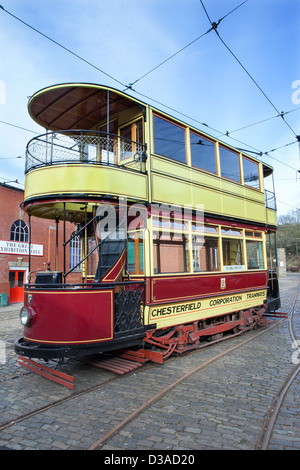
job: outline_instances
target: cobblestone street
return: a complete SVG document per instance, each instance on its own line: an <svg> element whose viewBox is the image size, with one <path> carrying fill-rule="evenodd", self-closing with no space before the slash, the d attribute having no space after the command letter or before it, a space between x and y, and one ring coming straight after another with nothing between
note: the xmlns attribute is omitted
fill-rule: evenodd
<svg viewBox="0 0 300 470"><path fill-rule="evenodd" d="M292 358L297 356L290 337L288 320L276 319L269 320L270 329L262 328L181 357L172 358L161 365L147 363L136 372L121 376L73 361L65 365L64 371L74 376L75 387L72 391L19 367L13 348L13 341L23 333L19 317L20 304L0 308L0 339L5 347L5 360L0 366L0 447L21 450L37 449L44 450L86 450L124 419L171 383L220 354L238 345L227 354L214 360L187 379L180 382L97 448L105 450L145 450L192 451L208 449L245 450L255 449L255 445L267 411L274 396L294 366ZM276 421L268 448L279 450L300 450L299 383L299 373L284 398L280 412ZM290 274L285 278L281 278L280 283L282 303L281 312L287 312L291 308L300 275ZM300 296L298 295L294 324L297 340L300 336ZM45 407L36 414L24 415Z"/></svg>

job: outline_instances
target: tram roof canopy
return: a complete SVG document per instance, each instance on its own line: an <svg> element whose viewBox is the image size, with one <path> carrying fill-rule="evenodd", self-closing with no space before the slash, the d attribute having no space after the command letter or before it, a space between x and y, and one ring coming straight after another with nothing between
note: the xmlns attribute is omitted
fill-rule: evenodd
<svg viewBox="0 0 300 470"><path fill-rule="evenodd" d="M34 94L30 99L28 105L29 112L32 118L39 124L47 129L55 131L61 131L71 129L91 129L105 119L107 115L107 99L109 91L109 112L111 116L140 102L114 89L94 84L72 83L50 86L43 89Z"/></svg>
<svg viewBox="0 0 300 470"><path fill-rule="evenodd" d="M34 120L40 125L49 130L58 131L82 129L87 130L92 129L107 119L107 100L109 96L109 114L112 116L126 109L136 106L144 107L144 103L116 89L96 84L82 83L67 83L50 86L40 90L30 97L28 104L29 113ZM270 165L263 163L263 169L264 177L269 176L273 170Z"/></svg>

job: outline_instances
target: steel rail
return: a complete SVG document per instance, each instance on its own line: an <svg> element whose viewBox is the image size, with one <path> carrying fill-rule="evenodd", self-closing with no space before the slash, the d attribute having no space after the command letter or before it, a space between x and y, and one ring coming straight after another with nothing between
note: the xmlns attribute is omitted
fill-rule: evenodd
<svg viewBox="0 0 300 470"><path fill-rule="evenodd" d="M255 445L255 450L267 450L268 446L270 442L272 433L276 420L281 408L282 403L289 388L293 382L300 370L300 362L292 369L279 388L276 394L273 398L271 403L267 411L262 428ZM293 324L292 322L299 290L300 280L297 286L295 297L291 308L288 315L289 323L289 329L292 340L296 345L296 338L294 333Z"/></svg>
<svg viewBox="0 0 300 470"><path fill-rule="evenodd" d="M228 350L218 354L204 363L185 374L171 384L166 387L161 391L155 395L126 418L105 434L91 445L87 450L96 450L100 448L111 438L115 435L127 425L145 411L152 405L160 399L179 384L203 369L207 366L253 340L269 331L283 322L287 320L283 319L268 327L262 331L259 332L254 336L245 340L241 343L230 348ZM196 348L193 352L197 352Z"/></svg>

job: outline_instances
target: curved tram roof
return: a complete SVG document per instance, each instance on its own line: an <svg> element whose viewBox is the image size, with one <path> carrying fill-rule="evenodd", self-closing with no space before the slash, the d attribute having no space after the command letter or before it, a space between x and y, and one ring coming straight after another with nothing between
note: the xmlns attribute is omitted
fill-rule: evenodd
<svg viewBox="0 0 300 470"><path fill-rule="evenodd" d="M93 128L107 118L107 99L109 94L109 112L111 116L129 107L138 106L144 107L147 104L138 100L116 89L101 85L86 83L65 83L44 88L37 92L29 99L28 106L30 116L40 125L49 130L56 131L62 131L70 129L83 129L88 130ZM272 174L273 169L270 165L263 163L264 177ZM252 156L253 160L258 160ZM247 151L241 153L247 154Z"/></svg>

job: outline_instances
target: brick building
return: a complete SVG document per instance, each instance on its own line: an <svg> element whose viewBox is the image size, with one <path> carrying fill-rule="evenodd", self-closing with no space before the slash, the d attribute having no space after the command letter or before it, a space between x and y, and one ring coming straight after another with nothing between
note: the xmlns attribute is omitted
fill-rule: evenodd
<svg viewBox="0 0 300 470"><path fill-rule="evenodd" d="M6 294L9 303L22 302L24 293L24 284L28 282L29 266L29 258L28 254L29 244L29 217L20 206L24 199L24 191L20 189L4 184L0 183L0 294ZM51 220L31 217L31 245L30 272L47 269L47 262L52 270L63 271L63 223L56 224L55 220ZM74 248L74 244L66 250L66 266L68 267L78 259L78 254ZM66 223L66 238L68 239L76 227L70 223ZM70 274L70 282L80 282L80 274ZM34 283L34 274L29 281ZM58 231L56 235L56 227L58 227ZM0 298L6 298L6 295Z"/></svg>

